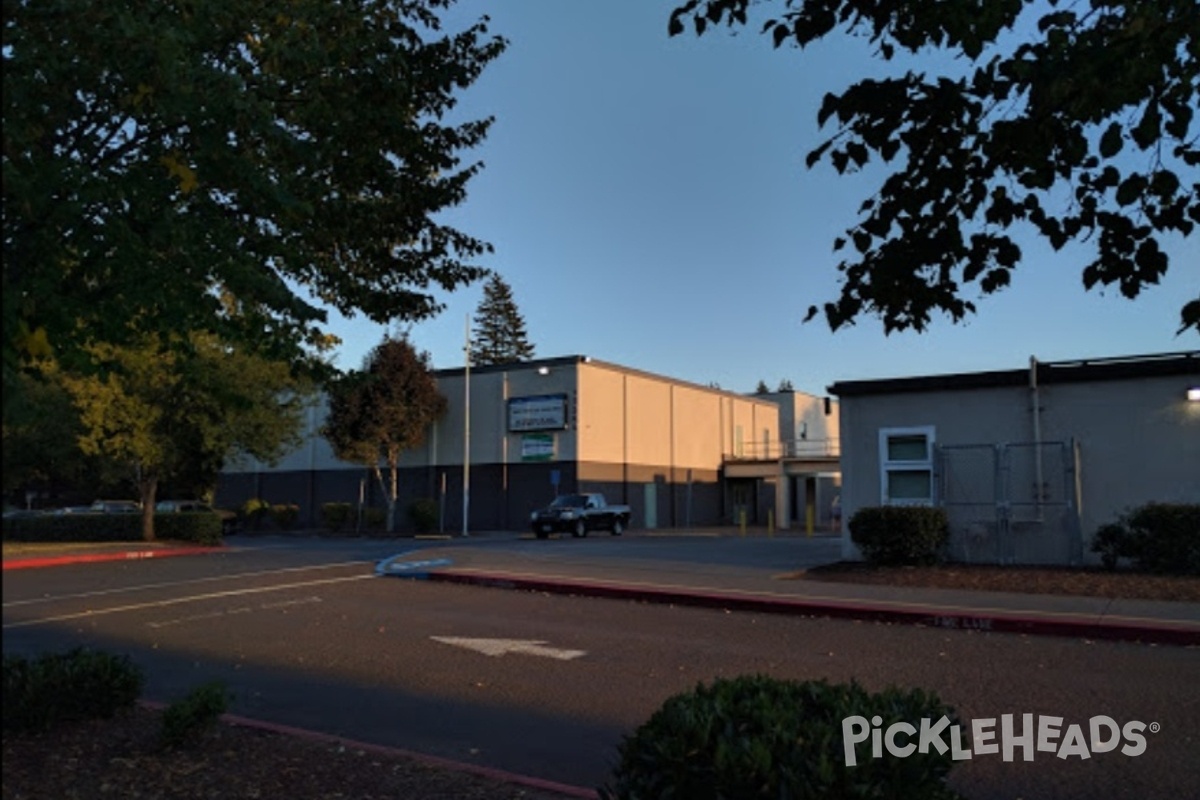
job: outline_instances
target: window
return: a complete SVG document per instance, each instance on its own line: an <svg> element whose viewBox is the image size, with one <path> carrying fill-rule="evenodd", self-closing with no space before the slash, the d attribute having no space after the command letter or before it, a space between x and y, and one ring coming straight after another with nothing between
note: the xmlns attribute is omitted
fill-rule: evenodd
<svg viewBox="0 0 1200 800"><path fill-rule="evenodd" d="M881 502L885 505L929 505L934 502L933 453L935 438L933 426L922 427L881 429L879 433Z"/></svg>

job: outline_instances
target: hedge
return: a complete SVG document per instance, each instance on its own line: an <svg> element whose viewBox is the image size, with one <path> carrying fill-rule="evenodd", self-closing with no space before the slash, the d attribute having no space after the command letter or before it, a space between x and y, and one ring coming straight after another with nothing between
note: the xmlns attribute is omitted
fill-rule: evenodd
<svg viewBox="0 0 1200 800"><path fill-rule="evenodd" d="M3 537L5 541L38 542L126 542L143 541L141 514L89 514L44 515L13 518L3 522ZM222 541L221 516L214 512L191 512L154 514L155 535L157 539L183 541L206 545L219 545Z"/></svg>

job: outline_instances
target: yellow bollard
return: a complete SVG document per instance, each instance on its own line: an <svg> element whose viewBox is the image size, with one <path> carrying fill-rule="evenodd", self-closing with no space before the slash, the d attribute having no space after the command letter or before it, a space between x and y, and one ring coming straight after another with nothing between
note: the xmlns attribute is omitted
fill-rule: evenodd
<svg viewBox="0 0 1200 800"><path fill-rule="evenodd" d="M814 532L815 514L815 510L811 505L806 508L806 536L811 538Z"/></svg>
<svg viewBox="0 0 1200 800"><path fill-rule="evenodd" d="M740 534L743 538L746 534L746 512L744 508L739 510L739 522Z"/></svg>
<svg viewBox="0 0 1200 800"><path fill-rule="evenodd" d="M773 537L774 529L774 514L773 509L768 509L768 534L769 538Z"/></svg>

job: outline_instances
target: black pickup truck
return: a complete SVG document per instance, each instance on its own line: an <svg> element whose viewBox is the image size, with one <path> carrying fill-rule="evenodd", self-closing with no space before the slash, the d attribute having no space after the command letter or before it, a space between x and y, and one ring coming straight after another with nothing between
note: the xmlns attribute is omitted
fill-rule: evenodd
<svg viewBox="0 0 1200 800"><path fill-rule="evenodd" d="M628 505L609 505L602 494L594 493L560 495L550 505L531 514L531 526L538 539L546 539L551 532L569 532L577 538L586 537L590 530L609 530L613 536L620 535L629 524L631 513Z"/></svg>

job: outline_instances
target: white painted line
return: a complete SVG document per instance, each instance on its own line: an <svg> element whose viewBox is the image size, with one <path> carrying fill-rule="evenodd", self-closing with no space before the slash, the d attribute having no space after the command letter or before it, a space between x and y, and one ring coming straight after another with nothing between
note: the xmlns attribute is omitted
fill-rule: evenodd
<svg viewBox="0 0 1200 800"><path fill-rule="evenodd" d="M190 615L162 621L146 623L151 628L161 628L189 622L212 619L248 613L258 610L267 610L322 602L320 597L313 596L302 599L260 604L257 608L246 606L208 613Z"/></svg>
<svg viewBox="0 0 1200 800"><path fill-rule="evenodd" d="M375 563L369 560L360 560L318 565L267 570L149 584L144 584L128 587L62 595L49 595L38 598L5 602L0 607L7 609L13 607L48 603L76 599L83 599L132 592L175 587L212 582L318 570L330 569Z"/></svg>
<svg viewBox="0 0 1200 800"><path fill-rule="evenodd" d="M3 629L7 630L45 624L153 608L159 608L200 601L314 586L358 581L376 578L373 574L326 579L296 583L217 592L146 603L135 604L22 621L3 625Z"/></svg>
<svg viewBox="0 0 1200 800"><path fill-rule="evenodd" d="M571 660L586 655L586 651L553 648L545 646L545 642L541 640L524 640L430 636L432 640L453 646L462 647L493 657L499 657L511 652L560 660Z"/></svg>

